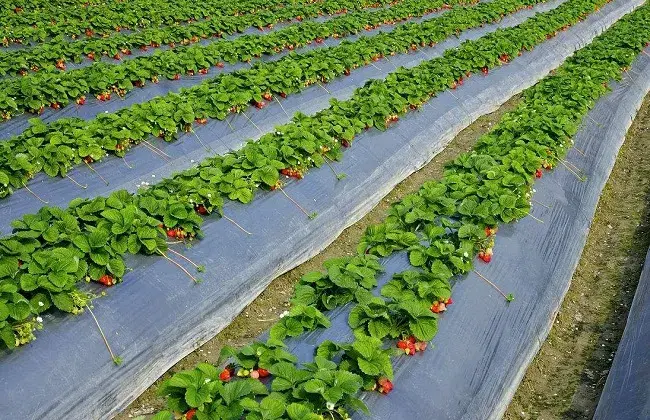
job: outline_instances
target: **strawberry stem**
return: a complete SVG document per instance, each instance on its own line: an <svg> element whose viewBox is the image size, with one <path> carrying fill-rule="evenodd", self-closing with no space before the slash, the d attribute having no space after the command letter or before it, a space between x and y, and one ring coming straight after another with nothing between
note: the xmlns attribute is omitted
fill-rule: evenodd
<svg viewBox="0 0 650 420"><path fill-rule="evenodd" d="M124 156L122 156L122 159L127 167L130 169L133 169L133 165L132 167L126 160Z"/></svg>
<svg viewBox="0 0 650 420"><path fill-rule="evenodd" d="M141 141L153 152L159 155L164 159L169 160L171 159L171 156L170 156L160 149L153 145L148 141L146 140Z"/></svg>
<svg viewBox="0 0 650 420"><path fill-rule="evenodd" d="M298 208L309 218L311 219L315 218L314 213L311 214L306 211L301 205L287 194L281 186L276 187Z"/></svg>
<svg viewBox="0 0 650 420"><path fill-rule="evenodd" d="M86 185L82 185L78 182L68 175L66 174L65 176L76 185L81 188L83 189L87 189L88 186Z"/></svg>
<svg viewBox="0 0 650 420"><path fill-rule="evenodd" d="M225 120L232 132L233 131L234 133L235 129L234 128L228 120L227 116L225 119ZM233 117L234 119L234 116Z"/></svg>
<svg viewBox="0 0 650 420"><path fill-rule="evenodd" d="M331 170L333 172L337 179L338 180L344 179L347 175L344 173L338 173L331 164L330 161L330 160L325 154L321 155L323 156L326 163Z"/></svg>
<svg viewBox="0 0 650 420"><path fill-rule="evenodd" d="M44 200L35 193L28 187L24 181L23 180L22 184L25 189L40 201L45 204L49 204L49 202Z"/></svg>
<svg viewBox="0 0 650 420"><path fill-rule="evenodd" d="M582 182L586 181L586 177L584 177L580 175L569 166L565 162L565 161L560 159L559 162L571 173L580 181Z"/></svg>
<svg viewBox="0 0 650 420"><path fill-rule="evenodd" d="M316 81L316 85L317 83L318 85L319 86L330 95L331 95L331 92L323 86L320 82Z"/></svg>
<svg viewBox="0 0 650 420"><path fill-rule="evenodd" d="M214 153L216 153L216 151L212 148L203 142L196 132L192 129L191 131L197 139L202 146L208 151L210 151Z"/></svg>
<svg viewBox="0 0 650 420"><path fill-rule="evenodd" d="M530 213L528 213L526 214L535 220L540 223L544 223L544 221L536 217Z"/></svg>
<svg viewBox="0 0 650 420"><path fill-rule="evenodd" d="M531 201L540 205L548 209L550 209L553 207L551 206L550 206L540 202L540 201L533 199L531 199Z"/></svg>
<svg viewBox="0 0 650 420"><path fill-rule="evenodd" d="M181 270L196 283L200 283L201 282L197 279L188 271L181 265L177 262L168 257L166 254L159 250L158 249L159 254L165 258L167 260L178 267Z"/></svg>
<svg viewBox="0 0 650 420"><path fill-rule="evenodd" d="M95 315L89 305L86 304L86 307L90 313L98 329L106 347L108 349L110 356L112 360L115 365L120 365L122 361L120 357L115 355L112 350L108 341Z"/></svg>
<svg viewBox="0 0 650 420"><path fill-rule="evenodd" d="M581 150L575 146L572 147L580 154L584 157L585 156L586 156L585 152Z"/></svg>
<svg viewBox="0 0 650 420"><path fill-rule="evenodd" d="M264 134L262 130L253 122L251 118L249 118L247 114L242 110L241 113L259 132L260 130L260 133Z"/></svg>
<svg viewBox="0 0 650 420"><path fill-rule="evenodd" d="M109 182L100 174L93 168L92 168L90 164L84 160L83 161L88 168L94 173L108 186L109 184Z"/></svg>
<svg viewBox="0 0 650 420"><path fill-rule="evenodd" d="M234 220L224 214L221 214L221 215L224 219L228 221L234 225L245 233L249 235L251 235L253 234L245 229Z"/></svg>
<svg viewBox="0 0 650 420"><path fill-rule="evenodd" d="M191 264L196 268L199 268L200 266L192 261L192 260L180 253L170 248L168 248L168 251L173 253L174 254L187 261Z"/></svg>
<svg viewBox="0 0 650 420"><path fill-rule="evenodd" d="M285 114L288 118L292 118L290 116L282 104L277 97L274 96L275 101L278 103Z"/></svg>
<svg viewBox="0 0 650 420"><path fill-rule="evenodd" d="M496 290L500 293L507 302L511 302L515 298L511 294L507 295L495 284L480 273L476 270L473 270L475 274L476 274L482 279L490 285Z"/></svg>

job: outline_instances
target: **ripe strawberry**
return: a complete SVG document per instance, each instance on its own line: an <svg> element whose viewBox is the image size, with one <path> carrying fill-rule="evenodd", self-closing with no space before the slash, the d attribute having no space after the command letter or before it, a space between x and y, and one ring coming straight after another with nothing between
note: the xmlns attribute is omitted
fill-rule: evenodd
<svg viewBox="0 0 650 420"><path fill-rule="evenodd" d="M64 71L66 68L66 66L63 60L58 60L55 66L58 69Z"/></svg>
<svg viewBox="0 0 650 420"><path fill-rule="evenodd" d="M193 408L189 410L185 413L185 419L188 420L192 420L195 416L195 414L197 410L194 408Z"/></svg>
<svg viewBox="0 0 650 420"><path fill-rule="evenodd" d="M266 105L266 102L262 101L258 102L255 102L255 107L259 109L263 109Z"/></svg>
<svg viewBox="0 0 650 420"><path fill-rule="evenodd" d="M444 301L445 305L448 306L454 303L453 302L453 301L451 297L450 297L445 300Z"/></svg>
<svg viewBox="0 0 650 420"><path fill-rule="evenodd" d="M113 55L113 59L117 60L121 60L121 57L119 53L115 53L117 54Z"/></svg>
<svg viewBox="0 0 650 420"><path fill-rule="evenodd" d="M492 255L482 251L478 254L479 259L480 259L486 263L488 263L491 261Z"/></svg>
<svg viewBox="0 0 650 420"><path fill-rule="evenodd" d="M208 210L206 208L203 204L199 204L196 208L196 212L201 215L205 215L208 214Z"/></svg>
<svg viewBox="0 0 650 420"><path fill-rule="evenodd" d="M180 74L176 73L178 74L176 74L173 76L173 80L180 80L181 77Z"/></svg>
<svg viewBox="0 0 650 420"><path fill-rule="evenodd" d="M170 238L175 238L176 236L176 231L174 229L171 229L167 230L167 236Z"/></svg>
<svg viewBox="0 0 650 420"><path fill-rule="evenodd" d="M391 381L387 378L383 377L379 379L378 379L377 383L378 387L378 391L383 394L387 394L391 392L393 389L393 385Z"/></svg>
<svg viewBox="0 0 650 420"><path fill-rule="evenodd" d="M268 370L262 368L258 368L257 371L259 374L259 375L261 378L268 377L270 374Z"/></svg>
<svg viewBox="0 0 650 420"><path fill-rule="evenodd" d="M50 104L50 106L51 108L56 110L60 109L60 104L58 102L54 102Z"/></svg>
<svg viewBox="0 0 650 420"><path fill-rule="evenodd" d="M199 70L199 73L203 75L208 74L208 70L209 72L208 68L203 68Z"/></svg>
<svg viewBox="0 0 650 420"><path fill-rule="evenodd" d="M540 178L541 178L543 174L541 169L537 169L535 173L535 177L539 179Z"/></svg>
<svg viewBox="0 0 650 420"><path fill-rule="evenodd" d="M113 285L114 284L113 279L110 275L106 274L105 273L98 281L98 282L104 285L109 287Z"/></svg>
<svg viewBox="0 0 650 420"><path fill-rule="evenodd" d="M221 381L227 382L229 381L231 377L231 373L228 369L224 369L220 374L219 377Z"/></svg>
<svg viewBox="0 0 650 420"><path fill-rule="evenodd" d="M272 100L272 94L269 92L265 92L262 96L265 100L270 101Z"/></svg>
<svg viewBox="0 0 650 420"><path fill-rule="evenodd" d="M187 71L187 74L190 76L194 76L195 72L194 74L194 70L191 69Z"/></svg>
<svg viewBox="0 0 650 420"><path fill-rule="evenodd" d="M222 68L226 65L222 62L218 62L217 64L216 62L216 67L221 68Z"/></svg>
<svg viewBox="0 0 650 420"><path fill-rule="evenodd" d="M486 75L490 72L489 71L488 67L483 67L481 70L484 75Z"/></svg>
<svg viewBox="0 0 650 420"><path fill-rule="evenodd" d="M288 95L284 92L281 92L280 95L282 98L286 98L287 96Z"/></svg>
<svg viewBox="0 0 650 420"><path fill-rule="evenodd" d="M341 145L346 148L349 148L350 147L350 143L347 140L343 139L341 141Z"/></svg>
<svg viewBox="0 0 650 420"><path fill-rule="evenodd" d="M79 105L84 105L86 101L86 97L84 96L80 96L82 97L77 98L76 103Z"/></svg>

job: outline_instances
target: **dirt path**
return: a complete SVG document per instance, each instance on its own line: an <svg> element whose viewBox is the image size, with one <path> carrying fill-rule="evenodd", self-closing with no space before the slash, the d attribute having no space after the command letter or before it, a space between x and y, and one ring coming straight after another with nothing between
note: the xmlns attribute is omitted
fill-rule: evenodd
<svg viewBox="0 0 650 420"><path fill-rule="evenodd" d="M354 254L357 244L367 226L381 222L385 217L391 203L399 200L405 195L415 191L427 180L441 177L444 164L451 160L461 153L471 149L480 135L484 134L501 118L504 113L513 109L519 103L519 96L515 96L494 113L482 117L464 130L440 153L427 165L394 188L374 209L358 222L344 231L333 243L317 256L274 280L264 292L250 305L225 329L214 338L182 360L154 384L115 419L124 420L140 415L152 413L156 410L164 407L164 400L155 395L161 381L169 377L169 375L180 370L192 368L199 362L209 362L216 363L220 350L225 344L237 346L245 344L253 340L276 321L289 305L288 301L294 286L304 273L321 269L324 261L329 258Z"/></svg>
<svg viewBox="0 0 650 420"><path fill-rule="evenodd" d="M650 94L646 99L629 132L601 197L583 254L550 335L529 368L505 416L506 420L523 419L591 419L596 407L623 330L650 242Z"/></svg>

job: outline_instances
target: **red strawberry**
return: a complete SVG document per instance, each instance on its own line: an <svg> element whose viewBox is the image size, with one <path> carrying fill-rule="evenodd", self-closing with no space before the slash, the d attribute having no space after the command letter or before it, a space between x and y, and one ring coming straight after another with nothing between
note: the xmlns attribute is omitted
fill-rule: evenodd
<svg viewBox="0 0 650 420"><path fill-rule="evenodd" d="M484 75L486 75L490 72L489 71L487 67L483 67L481 70Z"/></svg>
<svg viewBox="0 0 650 420"><path fill-rule="evenodd" d="M86 101L86 97L84 96L82 96L80 97L76 100L76 103L79 105L84 105Z"/></svg>
<svg viewBox="0 0 650 420"><path fill-rule="evenodd" d="M216 67L221 68L222 68L226 65L222 62L218 62L217 64L216 62Z"/></svg>
<svg viewBox="0 0 650 420"><path fill-rule="evenodd" d="M540 178L541 178L543 174L541 169L537 169L535 173L535 177L539 179Z"/></svg>
<svg viewBox="0 0 650 420"><path fill-rule="evenodd" d="M445 305L449 306L449 305L453 304L453 301L451 297L448 298L444 301Z"/></svg>
<svg viewBox="0 0 650 420"><path fill-rule="evenodd" d="M195 414L197 410L194 408L193 408L189 410L185 413L185 416L186 420L192 420L195 416Z"/></svg>
<svg viewBox="0 0 650 420"><path fill-rule="evenodd" d="M50 104L50 106L51 108L56 110L60 109L60 104L58 102L54 102Z"/></svg>
<svg viewBox="0 0 650 420"><path fill-rule="evenodd" d="M176 74L173 76L173 80L180 80L181 77L180 74L176 73L178 74Z"/></svg>
<svg viewBox="0 0 650 420"><path fill-rule="evenodd" d="M480 259L486 263L490 263L491 261L492 255L482 251L478 254L479 259Z"/></svg>
<svg viewBox="0 0 650 420"><path fill-rule="evenodd" d="M263 377L267 377L271 374L268 371L268 370L262 368L258 368L257 371L258 372L260 377L265 378Z"/></svg>
<svg viewBox="0 0 650 420"><path fill-rule="evenodd" d="M170 238L175 238L176 236L176 231L173 229L169 229L167 232L167 236Z"/></svg>
<svg viewBox="0 0 650 420"><path fill-rule="evenodd" d="M114 284L113 279L110 275L106 274L105 273L98 281L98 282L106 286L111 286Z"/></svg>
<svg viewBox="0 0 650 420"><path fill-rule="evenodd" d="M206 208L203 204L199 204L196 208L196 212L201 215L205 215L208 214L208 210Z"/></svg>
<svg viewBox="0 0 650 420"><path fill-rule="evenodd" d="M222 381L227 382L229 381L231 377L231 373L228 369L224 369L220 374L219 377Z"/></svg>
<svg viewBox="0 0 650 420"><path fill-rule="evenodd" d="M282 98L286 98L287 96L288 95L284 92L281 92L280 95Z"/></svg>
<svg viewBox="0 0 650 420"><path fill-rule="evenodd" d="M393 385L391 381L387 378L382 377L377 381L378 387L379 385L378 391L383 394L387 394L391 392L393 389Z"/></svg>

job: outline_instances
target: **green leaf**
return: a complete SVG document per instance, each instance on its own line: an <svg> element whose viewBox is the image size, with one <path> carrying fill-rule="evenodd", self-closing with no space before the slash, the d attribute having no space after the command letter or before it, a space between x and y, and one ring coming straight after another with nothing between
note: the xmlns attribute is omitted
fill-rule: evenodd
<svg viewBox="0 0 650 420"><path fill-rule="evenodd" d="M409 321L409 327L414 336L418 339L422 341L429 341L433 339L437 332L437 320L434 318L421 318L416 321Z"/></svg>

